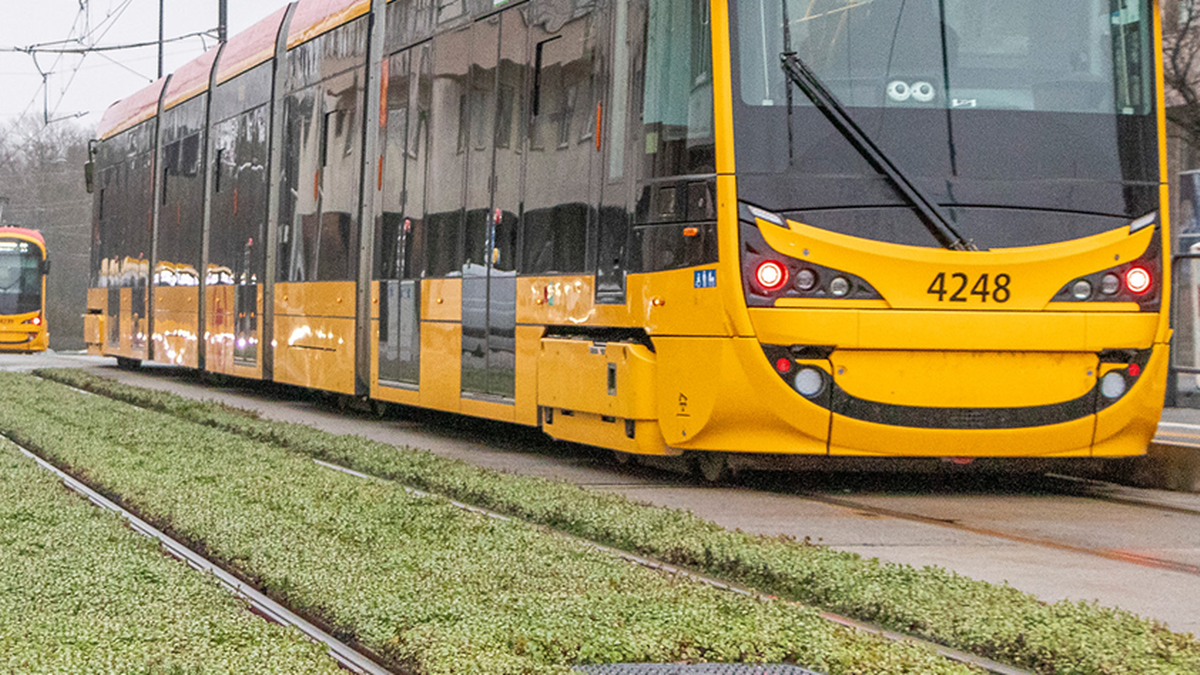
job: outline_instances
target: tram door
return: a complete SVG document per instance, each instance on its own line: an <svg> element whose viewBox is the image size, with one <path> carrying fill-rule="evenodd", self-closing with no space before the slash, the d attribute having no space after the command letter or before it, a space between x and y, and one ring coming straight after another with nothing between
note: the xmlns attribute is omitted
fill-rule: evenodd
<svg viewBox="0 0 1200 675"><path fill-rule="evenodd" d="M425 167L428 150L428 122L432 93L430 44L426 44L393 55L387 62L387 87L386 116L381 125L385 162L382 216L377 224L375 270L379 285L380 300L378 369L379 381L386 386L415 387L420 383L420 279L424 257Z"/></svg>
<svg viewBox="0 0 1200 675"><path fill-rule="evenodd" d="M528 31L524 8L515 8L477 21L471 32L472 65L466 103L468 149L462 304L462 394L512 400L515 395L516 256L521 200L522 149L522 104L526 83Z"/></svg>

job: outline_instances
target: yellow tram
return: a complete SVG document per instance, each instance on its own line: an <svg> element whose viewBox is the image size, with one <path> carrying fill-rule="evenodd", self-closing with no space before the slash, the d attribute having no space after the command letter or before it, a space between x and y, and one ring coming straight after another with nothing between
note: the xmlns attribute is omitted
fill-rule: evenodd
<svg viewBox="0 0 1200 675"><path fill-rule="evenodd" d="M1080 458L1140 455L1154 434L1163 399L1169 338L1165 134L1158 5L1144 0L920 0L300 0L108 110L95 155L95 230L87 338L91 349L129 364L147 360L528 425L559 438L655 458L694 454L710 476L741 465L788 467L843 458Z"/></svg>
<svg viewBox="0 0 1200 675"><path fill-rule="evenodd" d="M41 232L17 227L0 227L0 353L29 353L45 351L48 347L48 327L45 316L45 277L49 269L46 244Z"/></svg>

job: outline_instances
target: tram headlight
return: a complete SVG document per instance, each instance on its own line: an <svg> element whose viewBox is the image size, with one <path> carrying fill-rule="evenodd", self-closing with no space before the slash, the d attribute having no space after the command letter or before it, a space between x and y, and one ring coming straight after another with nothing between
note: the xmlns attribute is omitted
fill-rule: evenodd
<svg viewBox="0 0 1200 675"><path fill-rule="evenodd" d="M839 276L834 279L830 284L830 293L836 297L844 297L849 293L851 286L850 282L845 277Z"/></svg>
<svg viewBox="0 0 1200 675"><path fill-rule="evenodd" d="M793 381L796 391L807 398L812 398L820 394L825 389L825 376L820 370L813 368L802 368L796 375Z"/></svg>
<svg viewBox="0 0 1200 675"><path fill-rule="evenodd" d="M1101 378L1100 388L1102 396L1108 399L1113 400L1121 397L1126 392L1126 380L1122 373L1118 371L1113 371L1108 373Z"/></svg>
<svg viewBox="0 0 1200 675"><path fill-rule="evenodd" d="M797 273L795 281L795 286L799 291L807 292L812 290L816 287L818 280L817 274L813 271L806 268Z"/></svg>
<svg viewBox="0 0 1200 675"><path fill-rule="evenodd" d="M25 324L36 326L41 326L43 322L42 316L36 316L21 322Z"/></svg>
<svg viewBox="0 0 1200 675"><path fill-rule="evenodd" d="M1101 284L1101 291L1106 295L1114 295L1121 289L1121 279L1117 274L1109 273L1103 277Z"/></svg>
<svg viewBox="0 0 1200 675"><path fill-rule="evenodd" d="M1081 279L1074 284L1072 288L1072 295L1078 300L1085 300L1092 296L1093 289L1092 285L1089 281Z"/></svg>

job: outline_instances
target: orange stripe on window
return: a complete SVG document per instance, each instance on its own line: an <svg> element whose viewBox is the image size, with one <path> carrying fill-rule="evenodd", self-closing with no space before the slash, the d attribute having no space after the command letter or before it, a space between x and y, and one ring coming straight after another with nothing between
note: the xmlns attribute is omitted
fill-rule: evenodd
<svg viewBox="0 0 1200 675"><path fill-rule="evenodd" d="M595 136L595 145L598 152L601 148L602 111L602 103L597 103Z"/></svg>
<svg viewBox="0 0 1200 675"><path fill-rule="evenodd" d="M380 127L386 127L388 120L388 95L390 71L390 60L385 58L382 62L381 81L380 121L379 123Z"/></svg>

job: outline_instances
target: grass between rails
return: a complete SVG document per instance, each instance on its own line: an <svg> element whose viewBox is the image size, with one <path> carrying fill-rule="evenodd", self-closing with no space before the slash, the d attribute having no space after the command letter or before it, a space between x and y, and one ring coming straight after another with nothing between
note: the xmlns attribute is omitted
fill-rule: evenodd
<svg viewBox="0 0 1200 675"><path fill-rule="evenodd" d="M395 664L418 673L560 673L579 663L705 661L792 662L836 674L931 673L952 675L976 672L917 647L892 643L831 625L810 609L751 599L641 568L522 522L503 522L457 509L441 498L414 498L395 483L363 480L317 466L307 456L261 441L106 398L91 397L27 376L0 374L0 431L34 448L175 536L262 586L268 593L327 625L337 637L360 643Z"/></svg>
<svg viewBox="0 0 1200 675"><path fill-rule="evenodd" d="M5 439L0 439L0 672L27 674L75 674L150 675L155 673L226 674L260 673L334 675L343 672L324 650L294 630L271 624L252 614L247 606L211 579L164 555L158 545L126 528L123 521L70 492Z"/></svg>
<svg viewBox="0 0 1200 675"><path fill-rule="evenodd" d="M1014 589L972 580L939 568L917 569L790 541L731 532L684 512L633 503L619 496L589 492L570 484L496 473L421 451L404 450L356 437L338 436L300 425L261 420L244 411L129 386L74 370L40 371L42 376L249 438L277 444L307 455L567 531L576 535L717 575L779 596L834 611L1044 673L1063 674L1200 674L1200 645L1192 636L1172 633L1162 625L1126 612L1086 603L1061 602L1047 604Z"/></svg>

